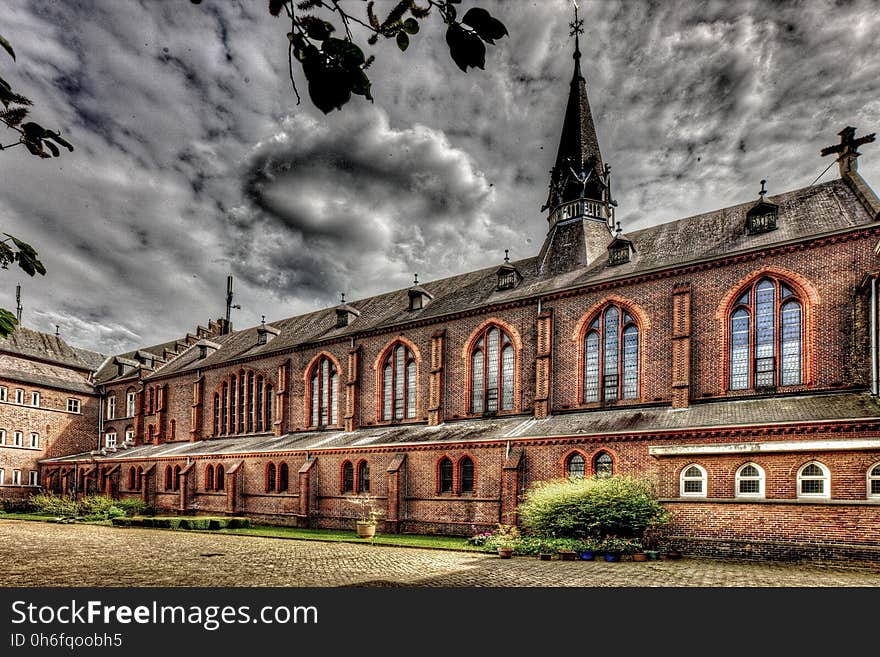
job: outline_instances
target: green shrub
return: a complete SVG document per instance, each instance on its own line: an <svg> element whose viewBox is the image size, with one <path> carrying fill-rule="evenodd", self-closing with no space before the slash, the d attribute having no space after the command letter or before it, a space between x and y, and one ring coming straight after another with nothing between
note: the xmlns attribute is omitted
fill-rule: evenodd
<svg viewBox="0 0 880 657"><path fill-rule="evenodd" d="M31 498L5 498L0 501L0 509L6 513L33 513L35 508L31 501Z"/></svg>
<svg viewBox="0 0 880 657"><path fill-rule="evenodd" d="M75 517L78 513L78 505L72 496L66 495L56 495L50 492L34 495L30 500L35 512L50 515L62 517Z"/></svg>
<svg viewBox="0 0 880 657"><path fill-rule="evenodd" d="M601 479L573 479L539 482L528 491L524 502L520 509L524 525L531 534L539 536L576 538L586 536L602 537L612 535L624 538L640 538L647 527L662 524L669 515L657 501L650 482L620 475Z"/></svg>
<svg viewBox="0 0 880 657"><path fill-rule="evenodd" d="M114 526L121 526L128 527L132 526L132 519L128 517L124 516L117 516L119 517L114 517L110 520Z"/></svg>
<svg viewBox="0 0 880 657"><path fill-rule="evenodd" d="M146 505L140 498L126 498L113 501L113 505L124 511L127 515L132 516L144 513Z"/></svg>
<svg viewBox="0 0 880 657"><path fill-rule="evenodd" d="M209 529L210 519L208 518L192 517L194 518L182 518L179 525L181 529L194 530L205 530Z"/></svg>
<svg viewBox="0 0 880 657"><path fill-rule="evenodd" d="M234 517L229 519L228 529L250 528L251 524L249 518Z"/></svg>

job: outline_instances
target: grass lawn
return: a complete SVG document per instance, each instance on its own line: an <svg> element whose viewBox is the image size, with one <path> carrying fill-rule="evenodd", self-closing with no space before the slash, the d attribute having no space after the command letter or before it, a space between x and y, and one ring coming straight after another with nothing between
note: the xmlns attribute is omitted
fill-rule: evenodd
<svg viewBox="0 0 880 657"><path fill-rule="evenodd" d="M480 552L484 549L467 544L467 538L432 535L397 534L378 534L372 539L362 539L353 531L297 528L280 526L260 526L243 528L206 530L197 529L173 531L192 531L261 537L338 542L346 542L403 547L412 547ZM55 516L29 513L10 513L0 512L0 519L41 521L46 522L55 522ZM86 523L109 525L109 521Z"/></svg>

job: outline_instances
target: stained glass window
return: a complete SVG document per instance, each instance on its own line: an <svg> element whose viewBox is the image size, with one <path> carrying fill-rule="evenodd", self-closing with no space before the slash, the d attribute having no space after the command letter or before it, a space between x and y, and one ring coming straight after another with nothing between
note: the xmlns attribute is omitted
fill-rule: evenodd
<svg viewBox="0 0 880 657"><path fill-rule="evenodd" d="M439 464L439 489L441 493L448 493L453 491L453 464L451 460L444 457Z"/></svg>
<svg viewBox="0 0 880 657"><path fill-rule="evenodd" d="M489 326L475 343L471 357L471 411L475 413L504 411L513 409L515 405L515 355L512 341L507 333L495 326Z"/></svg>
<svg viewBox="0 0 880 657"><path fill-rule="evenodd" d="M460 492L465 493L470 493L474 492L474 464L471 458L467 457L463 457L460 462Z"/></svg>
<svg viewBox="0 0 880 657"><path fill-rule="evenodd" d="M583 456L579 454L573 454L568 458L566 466L566 473L569 478L583 478L585 475L585 460Z"/></svg>
<svg viewBox="0 0 880 657"><path fill-rule="evenodd" d="M404 345L399 343L388 351L382 369L382 420L400 420L405 418L410 419L416 417L416 372L415 359L411 351Z"/></svg>
<svg viewBox="0 0 880 657"><path fill-rule="evenodd" d="M583 399L585 403L599 401L614 401L620 399L637 399L639 395L639 330L633 318L629 313L621 311L617 306L610 305L590 323L584 339L584 370Z"/></svg>
<svg viewBox="0 0 880 657"><path fill-rule="evenodd" d="M338 377L335 365L326 357L322 357L314 367L311 379L311 426L319 426L336 425L338 421Z"/></svg>

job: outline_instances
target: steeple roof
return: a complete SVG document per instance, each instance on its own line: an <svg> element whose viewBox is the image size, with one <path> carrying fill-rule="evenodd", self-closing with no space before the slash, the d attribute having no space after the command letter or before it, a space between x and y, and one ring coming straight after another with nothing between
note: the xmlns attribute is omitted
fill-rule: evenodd
<svg viewBox="0 0 880 657"><path fill-rule="evenodd" d="M602 199L604 166L599 146L586 89L586 82L581 71L580 62L581 56L578 36L575 32L574 68L558 151L554 167L551 173L550 195L546 205L552 209L562 203L582 198ZM585 173L589 178L581 183L572 174L572 170L581 179Z"/></svg>

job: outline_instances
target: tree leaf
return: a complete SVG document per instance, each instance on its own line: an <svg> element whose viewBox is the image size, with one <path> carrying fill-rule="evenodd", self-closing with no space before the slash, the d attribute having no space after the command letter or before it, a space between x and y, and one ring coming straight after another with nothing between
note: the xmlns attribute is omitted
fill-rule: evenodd
<svg viewBox="0 0 880 657"><path fill-rule="evenodd" d="M58 157L60 154L60 152L55 144L48 140L43 140L44 145L49 149L54 157Z"/></svg>
<svg viewBox="0 0 880 657"><path fill-rule="evenodd" d="M7 337L13 333L17 323L16 316L6 309L0 308L0 337Z"/></svg>
<svg viewBox="0 0 880 657"><path fill-rule="evenodd" d="M492 17L487 10L480 8L470 8L461 21L473 28L482 39L493 44L495 39L500 39L508 34L507 30L503 23Z"/></svg>
<svg viewBox="0 0 880 657"><path fill-rule="evenodd" d="M362 66L365 62L365 57L363 52L357 45L350 41L330 37L325 40L322 45L322 50L329 55L338 59L344 67L349 69Z"/></svg>
<svg viewBox="0 0 880 657"><path fill-rule="evenodd" d="M0 46L7 51L13 60L17 59L16 58L15 53L12 47L8 41L0 34Z"/></svg>
<svg viewBox="0 0 880 657"><path fill-rule="evenodd" d="M466 30L457 24L452 24L447 31L446 38L452 59L462 71L467 72L467 67L473 67L484 69L485 63L485 46L482 40L475 34Z"/></svg>
<svg viewBox="0 0 880 657"><path fill-rule="evenodd" d="M419 24L417 20L413 18L408 18L403 24L403 28L408 34L413 35L418 33L420 28Z"/></svg>
<svg viewBox="0 0 880 657"><path fill-rule="evenodd" d="M350 80L350 84L351 92L355 94L360 95L371 101L373 100L371 93L371 82L365 72L361 69L357 69L351 73Z"/></svg>
<svg viewBox="0 0 880 657"><path fill-rule="evenodd" d="M73 152L74 148L68 141L61 137L59 133L48 131L47 136L56 142L60 145L66 148L71 152Z"/></svg>
<svg viewBox="0 0 880 657"><path fill-rule="evenodd" d="M269 12L271 15L276 17L280 15L280 13L284 6L284 0L269 0Z"/></svg>
<svg viewBox="0 0 880 657"><path fill-rule="evenodd" d="M401 51L406 51L409 45L409 35L404 31L402 30L396 34L396 41L398 46Z"/></svg>

